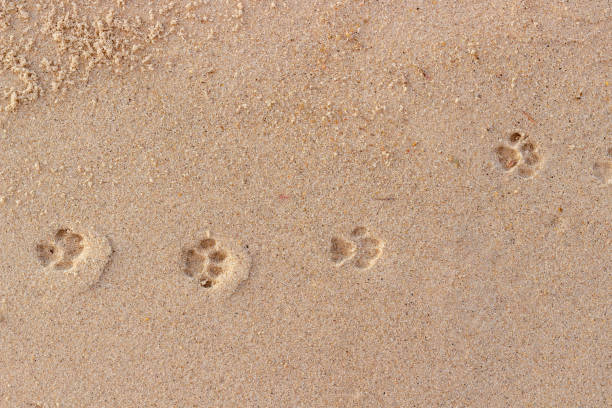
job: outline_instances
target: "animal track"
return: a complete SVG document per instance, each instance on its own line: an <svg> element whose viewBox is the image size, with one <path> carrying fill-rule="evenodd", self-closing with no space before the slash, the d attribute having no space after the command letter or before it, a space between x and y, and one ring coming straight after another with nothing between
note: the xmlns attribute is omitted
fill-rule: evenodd
<svg viewBox="0 0 612 408"><path fill-rule="evenodd" d="M0 323L1 323L7 320L7 316L8 312L7 311L6 300L4 297L0 302Z"/></svg>
<svg viewBox="0 0 612 408"><path fill-rule="evenodd" d="M501 144L495 150L498 162L504 171L508 172L512 172L516 169L519 176L523 178L531 178L535 176L541 167L542 161L542 157L538 150L538 146L534 143L528 140L528 137L522 133L514 132L508 137L508 143Z"/></svg>
<svg viewBox="0 0 612 408"><path fill-rule="evenodd" d="M600 161L593 164L593 174L598 180L604 184L612 184L612 161Z"/></svg>
<svg viewBox="0 0 612 408"><path fill-rule="evenodd" d="M68 270L78 261L84 249L83 242L83 236L79 234L75 233L68 229L62 228L57 231L53 238L53 242L42 242L36 245L36 251L37 257L42 266L46 267L50 266L56 270Z"/></svg>
<svg viewBox="0 0 612 408"><path fill-rule="evenodd" d="M349 261L355 266L360 269L367 269L373 266L380 257L384 246L384 242L370 234L366 227L359 226L353 229L351 233L351 238L347 240L341 237L335 237L331 238L330 258L338 267Z"/></svg>
<svg viewBox="0 0 612 408"><path fill-rule="evenodd" d="M34 253L37 260L44 269L44 273L37 275L38 284L49 294L58 295L76 293L91 287L99 281L111 258L112 249L108 239L92 231L82 232L76 232L68 228L58 228L53 234L51 239L40 241L34 248Z"/></svg>
<svg viewBox="0 0 612 408"><path fill-rule="evenodd" d="M198 282L201 287L208 288L212 288L220 284L238 283L248 276L248 256L236 247L231 251L226 248L226 244L231 245L230 241L226 239L222 241L212 237L207 233L205 238L201 240L194 246L184 251L184 273L191 278Z"/></svg>

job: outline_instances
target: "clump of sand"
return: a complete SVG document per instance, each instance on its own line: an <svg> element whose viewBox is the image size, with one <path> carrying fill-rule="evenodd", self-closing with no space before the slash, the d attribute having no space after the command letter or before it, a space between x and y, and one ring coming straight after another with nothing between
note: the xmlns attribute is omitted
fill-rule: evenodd
<svg viewBox="0 0 612 408"><path fill-rule="evenodd" d="M0 100L5 100L0 110L10 112L15 110L21 105L33 102L43 93L64 94L77 83L87 83L94 69L106 68L118 75L125 71L154 70L154 56L162 50L166 41L174 37L179 37L186 41L194 40L186 29L195 26L210 26L206 39L211 40L215 30L211 15L215 10L207 0L160 2L150 2L142 9L127 8L124 0L113 3L96 2L78 5L74 2L45 0L35 4L4 0L0 5ZM240 22L243 15L243 3L239 1L233 3L230 12L217 19L219 24L229 21Z"/></svg>

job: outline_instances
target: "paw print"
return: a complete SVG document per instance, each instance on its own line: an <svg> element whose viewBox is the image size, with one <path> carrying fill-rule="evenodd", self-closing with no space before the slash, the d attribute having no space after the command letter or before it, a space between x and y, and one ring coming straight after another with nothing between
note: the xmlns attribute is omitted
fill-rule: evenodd
<svg viewBox="0 0 612 408"><path fill-rule="evenodd" d="M216 240L210 237L201 240L198 245L186 251L184 255L185 261L184 273L188 276L196 279L203 288L210 288L217 284L226 272L227 266L227 261L229 254L225 249L220 248Z"/></svg>
<svg viewBox="0 0 612 408"><path fill-rule="evenodd" d="M46 267L50 266L56 270L68 270L72 268L75 263L79 260L84 249L83 238L80 234L75 233L68 229L62 228L57 231L54 236L52 242L41 242L36 245L35 249L37 257L42 266Z"/></svg>
<svg viewBox="0 0 612 408"><path fill-rule="evenodd" d="M593 174L595 178L605 185L608 184L612 184L612 160L602 160L594 163L593 166ZM612 147L609 147L607 153L609 158L612 158Z"/></svg>
<svg viewBox="0 0 612 408"><path fill-rule="evenodd" d="M537 145L527 139L527 137L521 133L515 132L510 135L508 139L508 144L499 145L495 150L498 162L504 171L511 172L517 169L517 174L523 178L531 178L535 176L539 170L543 159L538 151Z"/></svg>
<svg viewBox="0 0 612 408"><path fill-rule="evenodd" d="M383 241L371 235L366 227L359 227L353 229L350 240L339 237L334 237L331 239L330 258L338 267L349 261L355 266L360 269L367 269L373 266L381 255L384 245Z"/></svg>

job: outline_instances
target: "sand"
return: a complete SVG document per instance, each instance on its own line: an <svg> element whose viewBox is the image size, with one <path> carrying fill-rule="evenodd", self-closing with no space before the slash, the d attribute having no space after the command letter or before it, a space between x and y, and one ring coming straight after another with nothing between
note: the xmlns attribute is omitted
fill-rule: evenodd
<svg viewBox="0 0 612 408"><path fill-rule="evenodd" d="M184 1L0 1L0 407L605 407L611 404L612 185L611 102L612 9L609 2L469 1Z"/></svg>

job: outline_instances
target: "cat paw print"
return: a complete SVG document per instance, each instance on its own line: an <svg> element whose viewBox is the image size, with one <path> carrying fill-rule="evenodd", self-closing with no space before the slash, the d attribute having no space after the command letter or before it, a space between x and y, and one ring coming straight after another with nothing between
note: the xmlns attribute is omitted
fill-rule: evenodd
<svg viewBox="0 0 612 408"><path fill-rule="evenodd" d="M350 235L350 239L345 239L341 237L335 237L331 238L330 258L332 262L339 266L351 261L354 266L360 269L367 269L373 266L380 257L384 246L384 242L378 238L372 236L366 227L359 226L353 229Z"/></svg>
<svg viewBox="0 0 612 408"><path fill-rule="evenodd" d="M512 172L516 169L519 176L526 179L534 177L540 169L542 162L542 157L536 144L529 140L527 136L521 133L515 132L508 137L508 142L498 146L495 151L498 162L503 170L507 172Z"/></svg>
<svg viewBox="0 0 612 408"><path fill-rule="evenodd" d="M602 160L594 163L592 168L593 174L595 178L605 185L612 184L612 160ZM609 158L612 158L612 146L607 152Z"/></svg>
<svg viewBox="0 0 612 408"><path fill-rule="evenodd" d="M36 254L39 261L43 267L50 267L56 270L69 270L79 261L84 249L83 240L83 236L65 228L56 231L51 241L46 241L38 243L35 248Z"/></svg>
<svg viewBox="0 0 612 408"><path fill-rule="evenodd" d="M183 251L183 273L206 289L221 288L228 292L233 292L241 282L248 278L251 263L251 259L244 246L227 237L211 236L209 232L205 232L204 237L196 244Z"/></svg>
<svg viewBox="0 0 612 408"><path fill-rule="evenodd" d="M49 239L43 240L34 245L33 251L36 259L43 268L42 273L37 274L36 285L47 295L59 300L64 295L76 294L92 287L99 282L111 260L113 249L108 238L92 230L81 230L77 232L68 228L53 229Z"/></svg>

